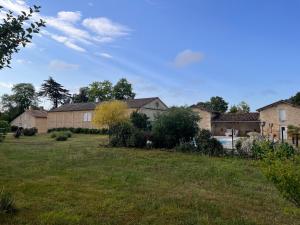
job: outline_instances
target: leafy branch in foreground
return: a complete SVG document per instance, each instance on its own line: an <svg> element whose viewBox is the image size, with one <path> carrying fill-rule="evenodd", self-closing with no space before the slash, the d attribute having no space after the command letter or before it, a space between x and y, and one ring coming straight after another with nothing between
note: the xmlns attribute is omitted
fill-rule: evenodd
<svg viewBox="0 0 300 225"><path fill-rule="evenodd" d="M0 70L6 67L10 67L11 60L12 58L12 54L19 52L20 46L24 47L31 42L34 33L39 33L41 27L45 27L46 22L41 19L35 22L31 22L32 16L33 18L34 13L39 13L41 7L34 5L33 8L29 7L29 12L22 11L20 15L15 15L10 9L6 14L6 18L3 19L3 23L0 24ZM2 6L0 6L0 10L4 10Z"/></svg>

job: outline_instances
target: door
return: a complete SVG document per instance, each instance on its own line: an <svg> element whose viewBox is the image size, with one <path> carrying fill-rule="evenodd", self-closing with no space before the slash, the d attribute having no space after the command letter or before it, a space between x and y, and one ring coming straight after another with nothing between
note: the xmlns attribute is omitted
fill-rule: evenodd
<svg viewBox="0 0 300 225"><path fill-rule="evenodd" d="M280 129L280 139L284 141L285 140L287 140L287 127L285 126L281 126Z"/></svg>

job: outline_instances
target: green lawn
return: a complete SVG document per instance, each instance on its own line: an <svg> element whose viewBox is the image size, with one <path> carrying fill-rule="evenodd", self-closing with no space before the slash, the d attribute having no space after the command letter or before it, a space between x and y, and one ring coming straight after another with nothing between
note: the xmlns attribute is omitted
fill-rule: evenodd
<svg viewBox="0 0 300 225"><path fill-rule="evenodd" d="M266 180L257 167L256 162L238 159L222 158L211 158L200 155L141 150L108 148L101 147L100 143L106 140L105 136L77 135L65 142L57 142L45 135L36 137L23 137L17 140L12 137L8 137L5 142L0 144L0 187L3 186L14 194L19 212L13 216L0 215L0 224L27 225L67 225L71 224L86 225L103 224L112 225L135 224L186 225L198 224L237 225L263 224L276 225L300 225L300 210L295 208L281 197L274 187Z"/></svg>

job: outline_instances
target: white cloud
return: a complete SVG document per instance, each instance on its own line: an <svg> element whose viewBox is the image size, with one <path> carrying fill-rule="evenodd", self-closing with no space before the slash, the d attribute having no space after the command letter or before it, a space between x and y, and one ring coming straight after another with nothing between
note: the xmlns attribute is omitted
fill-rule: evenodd
<svg viewBox="0 0 300 225"><path fill-rule="evenodd" d="M185 50L179 53L178 53L174 60L172 64L176 67L178 68L182 68L192 64L198 63L202 61L204 57L203 53L199 52L195 52L191 50Z"/></svg>
<svg viewBox="0 0 300 225"><path fill-rule="evenodd" d="M22 59L17 59L16 62L20 64L31 64L32 62L30 60Z"/></svg>
<svg viewBox="0 0 300 225"><path fill-rule="evenodd" d="M101 53L95 53L95 54L107 59L111 59L114 57L108 53L103 52Z"/></svg>
<svg viewBox="0 0 300 225"><path fill-rule="evenodd" d="M49 67L52 69L59 70L72 70L76 69L75 70L79 68L79 65L77 64L73 64L67 63L63 61L59 60L53 60L49 63Z"/></svg>
<svg viewBox="0 0 300 225"><path fill-rule="evenodd" d="M13 84L5 82L0 82L0 87L2 88L11 89L13 86Z"/></svg>
<svg viewBox="0 0 300 225"><path fill-rule="evenodd" d="M76 12L68 11L60 11L59 13L58 11L57 17L58 19L69 22L74 23L80 20L81 18L81 12L77 11Z"/></svg>
<svg viewBox="0 0 300 225"><path fill-rule="evenodd" d="M113 22L109 19L104 17L81 19L82 16L80 11L59 11L55 17L51 16L46 16L36 13L33 18L34 20L42 18L46 21L47 28L43 30L42 34L46 35L56 41L62 43L67 47L77 51L84 52L86 51L82 44L87 45L111 42L116 40L118 38L129 35L129 30L126 26ZM4 7L6 10L10 10L16 13L20 13L22 11L28 11L28 6L24 0L0 0L0 5ZM0 13L0 18L3 17Z"/></svg>
<svg viewBox="0 0 300 225"><path fill-rule="evenodd" d="M103 17L98 17L100 18L88 18L83 20L82 24L87 28L98 35L99 35L100 39L103 38L114 38L128 35L129 29L126 27L120 24L112 22L112 21L107 18Z"/></svg>

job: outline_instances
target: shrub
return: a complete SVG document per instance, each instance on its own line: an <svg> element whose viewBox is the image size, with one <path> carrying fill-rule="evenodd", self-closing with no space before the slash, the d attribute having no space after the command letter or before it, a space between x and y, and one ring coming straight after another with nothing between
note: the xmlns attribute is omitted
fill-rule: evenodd
<svg viewBox="0 0 300 225"><path fill-rule="evenodd" d="M134 111L130 116L130 120L135 127L142 130L151 130L151 124L149 120L149 118L146 114L140 113Z"/></svg>
<svg viewBox="0 0 300 225"><path fill-rule="evenodd" d="M193 152L197 151L197 148L193 142L181 142L180 144L175 147L176 152L177 151L184 152Z"/></svg>
<svg viewBox="0 0 300 225"><path fill-rule="evenodd" d="M11 128L11 132L16 132L18 130L18 126L12 125Z"/></svg>
<svg viewBox="0 0 300 225"><path fill-rule="evenodd" d="M8 122L4 120L0 120L0 132L4 133L5 135L8 131L9 133L10 127L10 126Z"/></svg>
<svg viewBox="0 0 300 225"><path fill-rule="evenodd" d="M57 131L70 131L71 133L75 133L92 134L108 134L108 129L105 128L101 129L96 129L80 128L51 128L53 129L48 129L48 133L51 133Z"/></svg>
<svg viewBox="0 0 300 225"><path fill-rule="evenodd" d="M195 139L197 147L197 151L210 156L220 156L224 154L224 150L222 145L217 139L213 138L211 133L208 130L202 129L196 137Z"/></svg>
<svg viewBox="0 0 300 225"><path fill-rule="evenodd" d="M273 151L274 145L273 143L267 140L268 141L259 141L254 143L251 150L252 152L252 157L256 159L263 159L268 153L269 152Z"/></svg>
<svg viewBox="0 0 300 225"><path fill-rule="evenodd" d="M157 147L173 148L181 142L188 142L197 134L198 130L198 126L197 122L199 121L199 116L192 111L191 109L183 107L173 107L164 113L159 115L156 119L153 124L153 138L154 146Z"/></svg>
<svg viewBox="0 0 300 225"><path fill-rule="evenodd" d="M39 131L35 128L25 128L23 131L24 136L32 136L37 135L35 134Z"/></svg>
<svg viewBox="0 0 300 225"><path fill-rule="evenodd" d="M15 201L11 193L5 191L4 188L0 191L0 213L6 213L10 214L16 212Z"/></svg>
<svg viewBox="0 0 300 225"><path fill-rule="evenodd" d="M72 137L72 132L70 131L66 131L64 132L68 138Z"/></svg>
<svg viewBox="0 0 300 225"><path fill-rule="evenodd" d="M68 138L68 136L64 134L60 134L54 139L57 141L66 141Z"/></svg>
<svg viewBox="0 0 300 225"><path fill-rule="evenodd" d="M14 136L15 138L19 138L22 134L23 130L23 128L19 127L15 133Z"/></svg>
<svg viewBox="0 0 300 225"><path fill-rule="evenodd" d="M285 198L294 204L295 206L300 207L300 174L299 157L297 160L285 159L284 160L280 159L275 159L267 157L267 158L264 162L264 166L263 171L266 176L275 186L278 190L283 196Z"/></svg>
<svg viewBox="0 0 300 225"><path fill-rule="evenodd" d="M56 138L58 134L58 132L51 132L50 137L52 138Z"/></svg>

